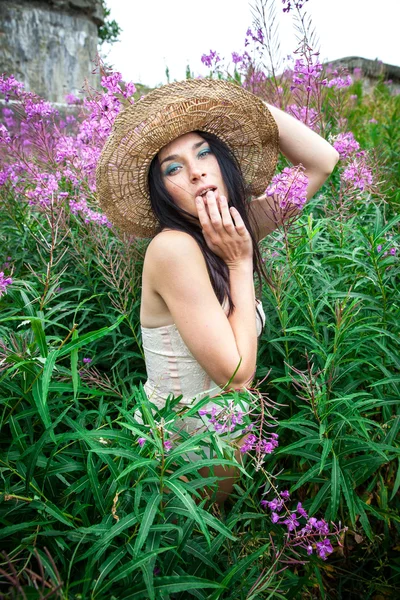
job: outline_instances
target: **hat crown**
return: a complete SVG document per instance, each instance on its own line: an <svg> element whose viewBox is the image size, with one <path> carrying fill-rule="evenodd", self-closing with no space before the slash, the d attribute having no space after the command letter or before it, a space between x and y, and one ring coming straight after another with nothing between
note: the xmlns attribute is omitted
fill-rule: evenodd
<svg viewBox="0 0 400 600"><path fill-rule="evenodd" d="M252 194L259 195L264 192L271 179L277 163L279 147L278 128L269 110L260 98L236 84L220 80L194 79L170 84L157 88L138 101L123 109L116 118L111 133L102 150L96 172L97 194L100 206L111 222L123 230L134 234L138 237L152 237L157 231L157 220L151 209L148 185L148 173L151 162L161 148L182 135L191 131L204 131L215 135L227 144L238 162L244 178Z"/></svg>

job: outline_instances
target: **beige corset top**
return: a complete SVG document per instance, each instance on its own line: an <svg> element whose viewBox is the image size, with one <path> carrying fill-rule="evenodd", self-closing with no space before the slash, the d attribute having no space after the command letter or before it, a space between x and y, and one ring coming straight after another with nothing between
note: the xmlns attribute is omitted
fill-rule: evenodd
<svg viewBox="0 0 400 600"><path fill-rule="evenodd" d="M167 398L171 393L176 397L182 395L181 404L190 404L194 400L199 400L207 394L211 396L215 395L222 390L216 383L212 381L205 371L196 360L184 342L175 324L152 328L141 327L143 347L148 378L144 386L147 397L159 408L163 407ZM257 335L260 335L265 323L265 314L261 302L257 299Z"/></svg>

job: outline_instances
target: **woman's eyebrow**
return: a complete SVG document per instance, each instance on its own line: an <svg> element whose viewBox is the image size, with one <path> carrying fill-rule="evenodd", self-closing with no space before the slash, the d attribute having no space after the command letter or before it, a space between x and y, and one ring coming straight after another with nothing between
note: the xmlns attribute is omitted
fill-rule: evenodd
<svg viewBox="0 0 400 600"><path fill-rule="evenodd" d="M175 154L173 155L171 155L165 158L161 161L160 166L165 162L177 159L178 157L179 159L179 155ZM198 148L204 144L207 143L206 140L203 140L203 141L195 143L192 147L192 150L194 150Z"/></svg>

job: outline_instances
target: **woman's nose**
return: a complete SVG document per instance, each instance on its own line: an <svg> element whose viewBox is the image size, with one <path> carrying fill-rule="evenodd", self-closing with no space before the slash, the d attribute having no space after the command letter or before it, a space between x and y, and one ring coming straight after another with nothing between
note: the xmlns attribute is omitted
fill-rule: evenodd
<svg viewBox="0 0 400 600"><path fill-rule="evenodd" d="M191 181L196 181L200 179L205 175L204 171L204 167L203 169L198 165L192 165L190 171L190 177Z"/></svg>

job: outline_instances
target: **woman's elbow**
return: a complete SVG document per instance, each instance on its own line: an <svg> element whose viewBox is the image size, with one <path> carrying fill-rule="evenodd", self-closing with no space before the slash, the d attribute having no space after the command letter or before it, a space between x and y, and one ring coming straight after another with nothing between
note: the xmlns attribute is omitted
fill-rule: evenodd
<svg viewBox="0 0 400 600"><path fill-rule="evenodd" d="M326 168L326 176L329 177L333 171L336 165L340 158L340 156L338 152L332 146L331 151L332 149L329 159L327 159Z"/></svg>

